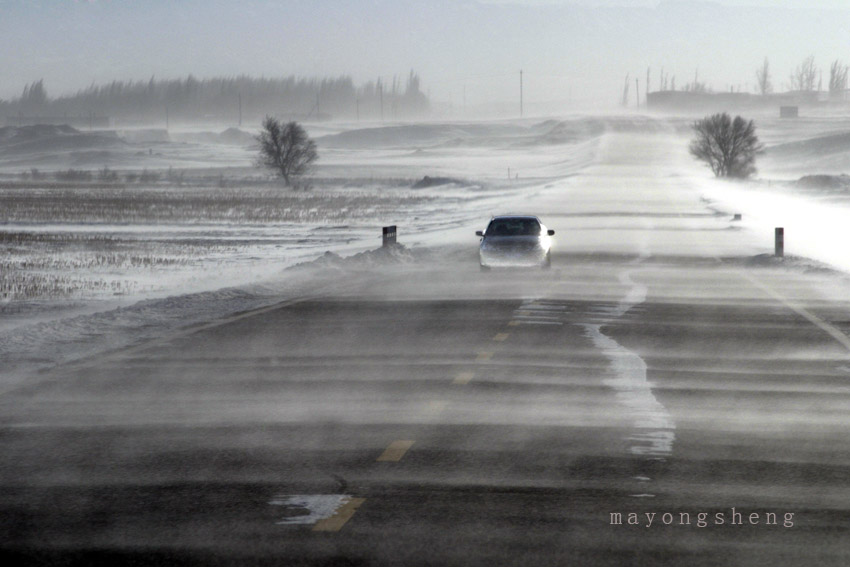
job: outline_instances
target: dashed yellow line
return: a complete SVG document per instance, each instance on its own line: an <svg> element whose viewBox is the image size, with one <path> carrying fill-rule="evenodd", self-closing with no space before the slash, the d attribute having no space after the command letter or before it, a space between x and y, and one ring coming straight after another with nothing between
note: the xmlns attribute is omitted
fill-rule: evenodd
<svg viewBox="0 0 850 567"><path fill-rule="evenodd" d="M459 372L456 376L452 383L458 385L465 385L469 383L475 376L474 372Z"/></svg>
<svg viewBox="0 0 850 567"><path fill-rule="evenodd" d="M359 507L365 502L365 498L351 498L349 501L339 508L333 516L317 522L313 528L313 531L334 532L339 531L354 514Z"/></svg>
<svg viewBox="0 0 850 567"><path fill-rule="evenodd" d="M493 352L482 351L477 353L475 361L478 362L484 362L488 361L492 358L493 354Z"/></svg>
<svg viewBox="0 0 850 567"><path fill-rule="evenodd" d="M506 325L511 326L517 326L521 323L520 322L516 320L512 320Z"/></svg>
<svg viewBox="0 0 850 567"><path fill-rule="evenodd" d="M395 440L387 448L376 460L380 462L399 462L415 442L412 440Z"/></svg>
<svg viewBox="0 0 850 567"><path fill-rule="evenodd" d="M505 341L509 336L509 333L497 333L493 338L494 341L501 342Z"/></svg>

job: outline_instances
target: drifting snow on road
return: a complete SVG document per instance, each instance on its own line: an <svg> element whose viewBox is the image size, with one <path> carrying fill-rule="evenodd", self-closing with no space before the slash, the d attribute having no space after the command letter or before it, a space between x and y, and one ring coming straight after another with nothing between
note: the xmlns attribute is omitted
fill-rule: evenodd
<svg viewBox="0 0 850 567"><path fill-rule="evenodd" d="M586 323L581 325L585 330L586 335L593 343L609 360L611 372L614 376L604 381L605 385L615 389L619 401L628 411L633 423L634 433L628 438L630 454L657 457L667 457L672 456L675 437L675 425L669 412L657 399L647 378L647 365L639 355L627 349L601 331L602 327L613 324L635 306L645 301L647 292L646 286L632 282L629 270L620 274L620 283L630 286L626 295L616 306L603 308L595 313L602 317L602 322Z"/></svg>

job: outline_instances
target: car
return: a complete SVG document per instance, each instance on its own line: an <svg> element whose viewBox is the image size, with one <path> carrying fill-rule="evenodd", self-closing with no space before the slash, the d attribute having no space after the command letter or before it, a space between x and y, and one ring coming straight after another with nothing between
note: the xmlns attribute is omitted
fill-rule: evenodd
<svg viewBox="0 0 850 567"><path fill-rule="evenodd" d="M492 217L485 231L476 231L476 235L481 237L479 249L479 262L481 270L486 271L493 267L521 267L534 266L546 269L551 266L551 237L555 232L546 228L538 217L530 215L500 215Z"/></svg>

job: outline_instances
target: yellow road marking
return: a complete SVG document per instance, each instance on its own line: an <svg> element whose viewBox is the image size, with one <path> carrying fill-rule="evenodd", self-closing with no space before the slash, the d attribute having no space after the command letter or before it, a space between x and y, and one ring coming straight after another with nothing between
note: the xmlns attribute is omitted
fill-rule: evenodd
<svg viewBox="0 0 850 567"><path fill-rule="evenodd" d="M493 337L494 342L495 341L502 342L506 340L509 336L509 333L499 333Z"/></svg>
<svg viewBox="0 0 850 567"><path fill-rule="evenodd" d="M459 372L453 381L452 384L464 385L468 384L475 376L473 372Z"/></svg>
<svg viewBox="0 0 850 567"><path fill-rule="evenodd" d="M488 361L492 358L493 354L494 353L490 352L483 351L478 353L477 352L476 361L477 362L484 362Z"/></svg>
<svg viewBox="0 0 850 567"><path fill-rule="evenodd" d="M339 508L333 516L317 522L313 528L313 531L335 532L340 530L345 524L354 514L357 509L365 502L365 498L351 498L348 502Z"/></svg>
<svg viewBox="0 0 850 567"><path fill-rule="evenodd" d="M517 326L521 323L519 321L513 320L508 323L508 326Z"/></svg>
<svg viewBox="0 0 850 567"><path fill-rule="evenodd" d="M395 440L387 448L376 460L380 462L399 462L414 443L414 440Z"/></svg>
<svg viewBox="0 0 850 567"><path fill-rule="evenodd" d="M833 325L823 320L811 313L801 306L787 299L765 284L748 274L742 273L743 277L745 278L767 294L806 319L814 325L824 331L840 344L850 351L850 338L839 329Z"/></svg>

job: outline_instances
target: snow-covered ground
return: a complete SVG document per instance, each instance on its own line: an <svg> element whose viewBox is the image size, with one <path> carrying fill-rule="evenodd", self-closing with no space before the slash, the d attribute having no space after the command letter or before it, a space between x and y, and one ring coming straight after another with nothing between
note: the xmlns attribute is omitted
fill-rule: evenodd
<svg viewBox="0 0 850 567"><path fill-rule="evenodd" d="M6 387L35 368L147 340L179 328L270 305L341 283L340 272L367 261L411 261L403 251L388 257L359 256L346 264L333 255L350 256L379 247L381 226L397 224L401 242L410 248L473 253L478 241L472 235L493 214L510 211L538 213L546 220L546 201L572 199L576 214L567 225L575 232L559 240L561 249L576 253L619 252L622 227L647 220L630 214L652 207L651 198L667 199L666 193L624 192L631 169L600 171L599 157L613 139L635 149L629 167L641 167L643 141L666 148L667 162L648 173L639 183L680 184L687 195L675 213L695 224L717 225L712 213L741 213L750 246L733 252L743 255L772 250L773 226L786 227L786 251L850 270L848 254L842 249L850 210L849 190L820 187L802 189L792 182L806 175L850 172L849 119L843 125L827 117L794 122L766 119L758 125L768 151L760 160L761 180L744 184L717 182L687 155L688 120L641 116L595 117L576 116L555 120L536 119L466 123L320 125L310 130L319 142L320 163L308 190L293 191L272 185L251 165L255 154L248 131L103 133L36 132L16 141L11 130L0 134L0 242L5 250L0 265L0 350ZM571 183L589 168L613 184L591 194L571 193ZM622 214L608 232L600 228L595 209L605 202ZM91 170L91 183L56 182L55 171ZM425 177L450 179L448 183L413 187ZM119 177L100 183L97 171L106 167ZM662 218L655 220L661 238L669 238ZM141 173L154 173L160 178L139 182Z"/></svg>

